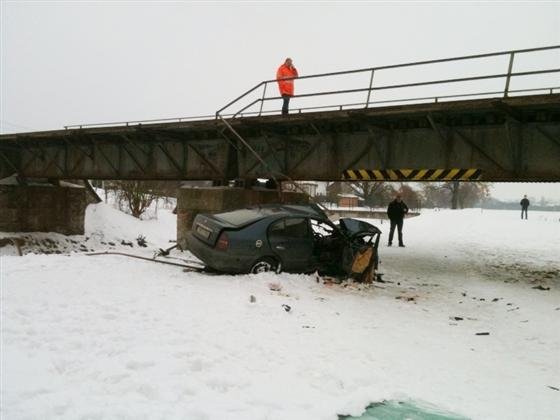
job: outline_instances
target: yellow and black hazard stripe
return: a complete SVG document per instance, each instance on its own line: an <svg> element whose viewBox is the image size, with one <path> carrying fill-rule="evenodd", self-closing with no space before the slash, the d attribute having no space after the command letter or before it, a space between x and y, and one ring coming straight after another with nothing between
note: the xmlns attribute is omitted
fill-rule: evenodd
<svg viewBox="0 0 560 420"><path fill-rule="evenodd" d="M342 180L354 180L358 181L362 180L385 181L450 181L454 180L465 181L474 181L480 178L482 171L479 169L459 169L456 168L452 169L381 169L377 170L363 169L351 169L343 171Z"/></svg>

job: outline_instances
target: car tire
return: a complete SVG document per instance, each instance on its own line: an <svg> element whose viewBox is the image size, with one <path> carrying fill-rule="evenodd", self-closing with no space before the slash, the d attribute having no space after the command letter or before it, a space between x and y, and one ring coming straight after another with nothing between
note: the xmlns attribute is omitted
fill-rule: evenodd
<svg viewBox="0 0 560 420"><path fill-rule="evenodd" d="M256 274L266 272L274 272L278 273L280 270L280 265L277 261L272 258L268 257L264 257L256 261L252 266L249 273Z"/></svg>

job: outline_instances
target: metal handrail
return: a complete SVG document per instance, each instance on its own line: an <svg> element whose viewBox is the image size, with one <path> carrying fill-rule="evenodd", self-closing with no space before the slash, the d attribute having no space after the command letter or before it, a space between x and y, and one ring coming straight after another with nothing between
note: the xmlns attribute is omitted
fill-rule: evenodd
<svg viewBox="0 0 560 420"><path fill-rule="evenodd" d="M307 111L312 111L332 109L339 109L337 110L363 108L367 105L374 105L395 103L418 102L422 103L433 102L437 103L444 99L494 95L502 95L504 91L488 91L475 93L417 97L353 103L338 105L329 105L295 108L294 111L301 114ZM154 124L170 122L205 121L214 119L215 115L169 118L131 121L67 125L63 127L66 129L72 129L91 128L109 126L127 126L131 127L149 124ZM226 114L220 115L225 118L237 116L238 117L244 117L279 114L280 109L274 109L276 110L254 111L243 113L239 112L235 114ZM556 91L560 91L560 86L555 86L551 87L546 87L530 89L524 89L510 90L509 93L517 93L547 91L552 94ZM274 97L269 100L280 99L282 97Z"/></svg>
<svg viewBox="0 0 560 420"><path fill-rule="evenodd" d="M204 115L202 116L176 117L170 118L153 119L143 120L123 121L117 122L97 123L83 124L65 125L64 128L67 129L71 129L89 127L97 127L108 126L123 125L128 126L141 125L145 123L154 123L177 122L189 121L204 120L216 117L213 115Z"/></svg>
<svg viewBox="0 0 560 420"><path fill-rule="evenodd" d="M423 82L419 82L404 84L389 85L377 87L352 89L318 92L305 94L293 95L292 98L296 98L311 97L352 93L369 92L384 90L424 86L449 83L454 83L479 80L483 80L510 77L554 73L560 72L560 68L552 69L525 72L498 74L482 76L476 76L451 79L446 79ZM259 102L261 102L281 99L281 97L271 97L267 98L259 98L244 107L232 116L235 117L240 113Z"/></svg>
<svg viewBox="0 0 560 420"><path fill-rule="evenodd" d="M300 76L282 79L285 80L289 80L315 78L358 73L363 72L383 70L431 64L435 64L447 62L468 60L513 54L516 54L556 49L560 49L560 45L554 46L505 51L500 52L471 55L454 57L450 58L429 60L397 64L351 70ZM262 82L251 90L256 89L264 83L278 82L276 79L270 79Z"/></svg>
<svg viewBox="0 0 560 420"><path fill-rule="evenodd" d="M560 72L560 68L512 73L515 55L540 51L560 49L560 45L543 47L513 50L490 53L471 55L440 59L428 60L366 68L286 78L282 80L299 80L371 72L370 80L368 88L342 90L295 95L294 98L365 92L369 93L365 104L370 104L369 99L373 91L391 89L453 83L487 79L506 78L505 88L502 92L504 97L508 97L511 78L516 77ZM373 77L376 72L383 70L416 66L477 59L502 56L510 55L507 73L450 79L446 79L404 84L381 86L373 86ZM220 115L224 116L222 112L264 85L263 95L233 114L234 117L261 101L259 116L262 114L262 104L266 101L278 99L278 97L266 98L265 95L268 84L277 82L276 78L261 82L221 108L216 113L216 117Z"/></svg>
<svg viewBox="0 0 560 420"><path fill-rule="evenodd" d="M336 108L340 110L345 109L349 109L371 105L394 103L412 102L423 101L422 103L429 101L438 103L443 99L495 95L502 95L504 91L488 91L486 92L464 94L458 94L435 96L429 96L409 98L404 98L366 102L352 103L340 105L329 105L297 108L293 109L298 113L305 111ZM553 94L555 90L560 90L560 86L556 86L552 87L548 87L529 89L524 89L510 90L509 93L535 92L544 91L548 91L549 94ZM277 114L281 109L277 109L259 112L261 111L256 111L234 114L225 114L231 116L237 115L240 116L255 116L269 114ZM282 97L274 97L269 100L282 99Z"/></svg>
<svg viewBox="0 0 560 420"><path fill-rule="evenodd" d="M510 93L521 92L535 92L547 90L553 93L558 87L513 90L509 89L510 82L513 77L527 76L560 72L560 68L556 68L532 71L512 72L515 55L534 52L560 49L560 45L543 47L513 50L429 60L333 72L308 75L283 79L285 80L302 79L311 79L370 72L369 86L364 88L317 92L294 95L293 98L301 98L367 92L367 98L365 103L318 106L295 109L299 113L305 110L330 109L334 108L339 110L350 107L359 106L368 107L374 104L432 100L436 102L440 99L490 95L501 95L506 98ZM508 71L504 73L457 78L378 86L374 86L374 74L383 70L452 62L502 56L510 55L508 62ZM261 82L246 91L222 107L213 115L128 121L105 123L66 125L65 129L79 129L87 127L98 127L119 125L130 126L136 126L147 124L204 120L221 117L226 118L234 118L248 116L258 116L278 113L279 110L268 111L263 109L264 102L279 100L281 96L266 97L268 84L277 83L277 79L269 79ZM504 91L498 91L439 96L376 101L370 101L373 92L377 91L435 85L440 85L481 80L498 79L506 78ZM263 91L261 96L235 112L222 113L227 109L262 87ZM259 112L244 112L247 110L260 103Z"/></svg>

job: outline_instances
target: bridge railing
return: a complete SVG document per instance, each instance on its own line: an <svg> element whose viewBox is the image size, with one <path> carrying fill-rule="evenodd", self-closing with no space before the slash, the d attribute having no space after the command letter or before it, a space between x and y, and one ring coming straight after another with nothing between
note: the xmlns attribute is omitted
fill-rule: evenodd
<svg viewBox="0 0 560 420"><path fill-rule="evenodd" d="M365 108L387 104L421 102L436 102L454 99L478 97L506 97L520 94L533 93L551 94L560 91L560 81L557 77L547 86L543 86L542 77L538 86L521 89L511 89L512 81L533 77L560 73L560 54L552 60L554 67L515 71L515 59L523 55L532 55L531 59L544 52L560 53L560 45L544 47L514 50L422 61L336 72L309 75L292 78L286 80L298 79L298 86L303 82L310 80L321 80L331 84L338 83L336 78L343 76L350 77L358 75L367 76L367 80L360 86L335 90L313 90L295 95L292 98L297 100L330 96L349 95L364 95L362 100L348 103L320 104L292 109L296 113L325 110L336 110ZM265 104L274 102L278 103L282 96L270 95L276 88L277 79L263 81L231 101L216 112L216 118L233 118L249 116L257 116L280 113L280 109L265 109ZM380 73L395 72L405 69L411 69L417 72L422 67L431 74L438 73L437 66L444 64L460 64L463 68L469 63L478 62L483 59L490 60L504 58L506 63L490 63L493 67L506 65L488 73L436 79L426 79L404 82L398 78L392 83L376 83ZM391 91L414 90L420 88L431 88L432 91L419 96L391 98L379 98L379 93ZM484 81L499 82L501 79L503 88L497 89L494 83L491 89L471 91L467 86L467 93L464 86L475 81L479 85L484 85ZM434 92L435 87L447 86L463 84L463 89L456 93L446 91Z"/></svg>
<svg viewBox="0 0 560 420"><path fill-rule="evenodd" d="M299 113L319 111L367 108L392 104L402 104L436 102L465 98L504 97L523 94L550 94L560 92L560 78L556 77L546 86L541 78L538 85L527 88L512 89L512 81L537 76L552 75L557 76L560 71L560 45L535 48L514 50L430 60L326 73L308 75L297 77L297 90L304 92L293 96L294 101L317 100L310 106L292 107L291 112ZM196 116L89 124L67 125L64 129L76 129L119 125L129 126L175 122L186 122L216 118L224 119L279 114L281 109L273 107L275 103L280 103L281 97L273 94L276 90L277 79L263 81L245 92L221 108L213 115ZM476 63L480 60L497 60L505 61L488 63L493 71L489 73L437 79L423 79L421 68L430 75L441 71L436 67L447 64L460 66L460 69L454 68L450 73L455 75L457 71L466 69L469 63ZM525 57L530 63L542 53L553 53L558 54L550 60L555 67L520 71L515 71L516 58ZM302 83L313 82L329 86L339 82L341 77L343 83L356 85L346 89L327 90L301 86ZM326 104L326 97L339 97L342 95L351 96L353 101L342 103L336 99L334 103ZM416 92L423 87L429 89L406 96L392 97L383 93L408 91ZM412 75L406 75L407 79L421 78L420 80L403 82L403 75L398 73L406 69L416 72ZM441 87L457 86L462 84L462 88L450 93L449 89L437 91ZM468 83L477 83L477 89L468 88ZM365 79L357 83L352 77L361 77ZM487 81L496 82L489 86L484 86ZM475 66L470 70L474 72L480 70ZM495 85L501 81L501 86Z"/></svg>

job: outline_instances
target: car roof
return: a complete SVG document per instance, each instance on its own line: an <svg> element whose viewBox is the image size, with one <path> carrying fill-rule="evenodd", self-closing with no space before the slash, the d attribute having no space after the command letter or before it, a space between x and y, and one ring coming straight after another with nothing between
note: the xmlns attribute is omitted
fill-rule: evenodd
<svg viewBox="0 0 560 420"><path fill-rule="evenodd" d="M327 215L315 204L305 205L269 204L265 205L253 206L228 212L214 214L213 217L219 220L234 226L240 226L247 225L262 219L270 217L276 219L291 216L314 217L323 220L328 220Z"/></svg>

